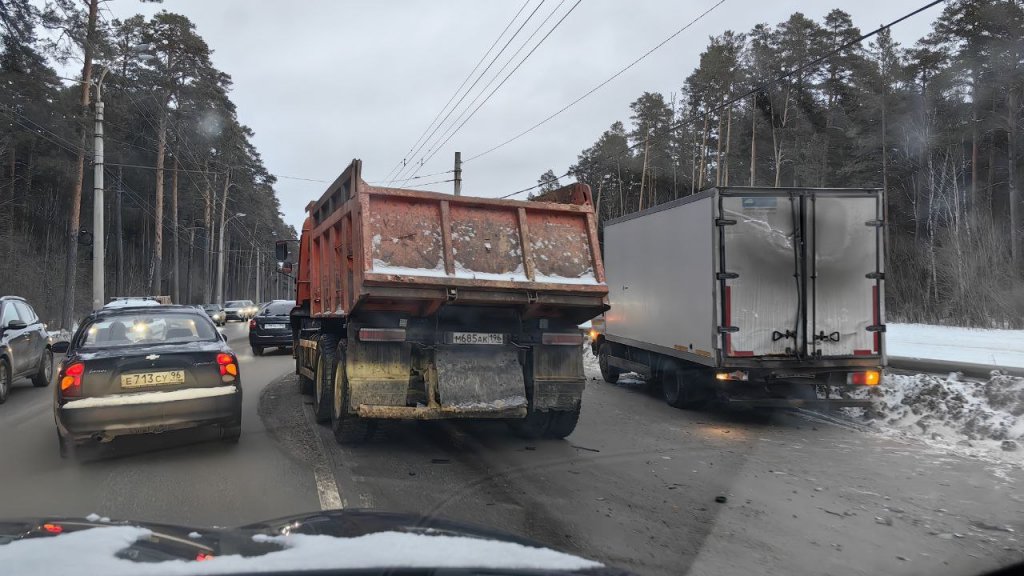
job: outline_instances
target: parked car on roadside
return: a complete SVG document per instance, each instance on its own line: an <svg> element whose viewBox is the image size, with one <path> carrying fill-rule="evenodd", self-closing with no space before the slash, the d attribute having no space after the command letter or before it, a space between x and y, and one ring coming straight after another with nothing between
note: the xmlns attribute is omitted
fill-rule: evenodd
<svg viewBox="0 0 1024 576"><path fill-rule="evenodd" d="M214 322L218 326L225 326L227 319L224 307L218 304L205 304L200 307Z"/></svg>
<svg viewBox="0 0 1024 576"><path fill-rule="evenodd" d="M250 320L249 340L253 355L260 356L267 347L290 348L293 344L290 320L290 312L295 308L295 300L276 300L266 304L255 318Z"/></svg>
<svg viewBox="0 0 1024 576"><path fill-rule="evenodd" d="M35 387L46 387L51 379L53 363L52 341L45 326L25 299L17 296L2 296L0 300L0 404L7 400L11 387L15 380L24 377L29 377Z"/></svg>
<svg viewBox="0 0 1024 576"><path fill-rule="evenodd" d="M240 434L242 392L237 358L206 314L188 306L160 306L98 310L87 317L68 343L54 343L53 350L67 354L60 366L54 409L61 456L66 458L77 445L107 442L119 436L161 432L203 426L220 427L224 441L236 442Z"/></svg>
<svg viewBox="0 0 1024 576"><path fill-rule="evenodd" d="M224 306L226 320L230 320L245 321L253 317L258 310L252 300L234 300L226 302Z"/></svg>

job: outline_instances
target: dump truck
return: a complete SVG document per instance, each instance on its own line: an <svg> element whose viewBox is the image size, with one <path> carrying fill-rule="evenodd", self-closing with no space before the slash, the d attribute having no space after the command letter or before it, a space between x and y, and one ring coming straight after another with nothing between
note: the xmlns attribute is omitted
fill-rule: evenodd
<svg viewBox="0 0 1024 576"><path fill-rule="evenodd" d="M577 325L607 310L607 292L590 189L578 183L523 201L491 199L369 185L361 179L362 162L355 159L319 199L308 205L295 263L288 261L288 242L276 243L281 269L295 269L297 300L291 318L295 367L301 391L312 394L317 421L330 423L340 443L364 441L380 420L495 419L507 421L514 432L526 437L562 438L573 432L579 416L585 379L582 366L583 338Z"/></svg>
<svg viewBox="0 0 1024 576"><path fill-rule="evenodd" d="M715 398L736 405L775 407L804 406L827 407L868 405L870 400L849 393L852 387L878 385L885 362L884 333L884 225L882 195L877 189L830 189L718 187L606 222L603 235L610 308L601 322L595 321L590 341L604 380L614 383L622 372L636 372L662 392L667 403L680 408L697 407Z"/></svg>

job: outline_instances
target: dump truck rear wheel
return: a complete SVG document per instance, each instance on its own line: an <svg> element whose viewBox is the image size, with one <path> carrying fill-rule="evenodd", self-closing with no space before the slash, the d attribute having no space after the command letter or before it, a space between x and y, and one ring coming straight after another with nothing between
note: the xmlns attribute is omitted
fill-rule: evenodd
<svg viewBox="0 0 1024 576"><path fill-rule="evenodd" d="M556 439L562 439L570 435L574 430L577 425L580 413L579 409L571 411L558 411L549 413L550 422L544 437Z"/></svg>
<svg viewBox="0 0 1024 576"><path fill-rule="evenodd" d="M508 422L509 427L513 433L522 438L527 439L537 439L542 437L547 433L551 419L551 412L543 412L531 409L523 419L512 420Z"/></svg>
<svg viewBox="0 0 1024 576"><path fill-rule="evenodd" d="M331 407L331 425L336 441L340 444L353 444L365 441L373 434L374 422L352 415L349 409L348 390L345 367L346 358L344 348L339 346L336 356L336 365Z"/></svg>
<svg viewBox="0 0 1024 576"><path fill-rule="evenodd" d="M598 356L600 370L603 380L612 384L616 383L620 374L620 369L610 365L608 361L612 351L611 343L603 342L600 347L599 358Z"/></svg>
<svg viewBox="0 0 1024 576"><path fill-rule="evenodd" d="M337 335L326 333L321 336L318 347L317 367L314 380L315 384L313 407L315 418L318 423L330 423L336 362L336 352L339 340Z"/></svg>

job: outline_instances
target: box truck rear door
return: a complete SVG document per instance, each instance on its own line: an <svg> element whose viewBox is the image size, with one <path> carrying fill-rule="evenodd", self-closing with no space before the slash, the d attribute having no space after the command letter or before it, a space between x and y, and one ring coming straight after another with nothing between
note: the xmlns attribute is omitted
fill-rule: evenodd
<svg viewBox="0 0 1024 576"><path fill-rule="evenodd" d="M724 337L725 356L792 356L798 350L802 351L803 329L799 288L798 259L799 242L795 242L797 228L794 224L800 221L800 196L758 194L746 196L720 196L724 257L720 262L720 272L724 272L725 288L722 297L722 325L737 329Z"/></svg>
<svg viewBox="0 0 1024 576"><path fill-rule="evenodd" d="M879 324L880 301L877 277L881 266L881 259L877 257L881 239L881 228L876 225L880 219L877 194L831 194L822 192L811 195L807 203L808 216L807 231L808 254L813 255L809 263L811 303L809 324L812 336L809 346L814 353L825 356L878 355L880 343L869 327Z"/></svg>

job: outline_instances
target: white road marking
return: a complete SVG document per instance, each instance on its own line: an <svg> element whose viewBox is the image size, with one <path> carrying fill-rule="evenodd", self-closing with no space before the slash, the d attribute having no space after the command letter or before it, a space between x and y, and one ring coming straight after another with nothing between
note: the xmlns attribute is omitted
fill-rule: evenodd
<svg viewBox="0 0 1024 576"><path fill-rule="evenodd" d="M321 509L326 510L343 509L348 505L340 493L333 473L326 457L326 451L311 409L304 410L308 417L307 422L311 427L311 431L316 443L317 450L314 456L313 471Z"/></svg>

